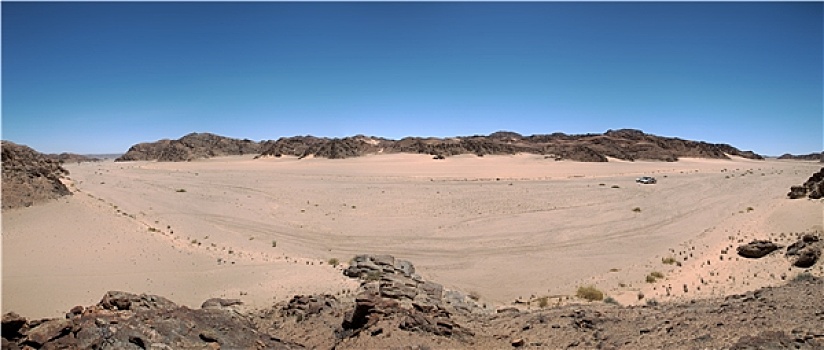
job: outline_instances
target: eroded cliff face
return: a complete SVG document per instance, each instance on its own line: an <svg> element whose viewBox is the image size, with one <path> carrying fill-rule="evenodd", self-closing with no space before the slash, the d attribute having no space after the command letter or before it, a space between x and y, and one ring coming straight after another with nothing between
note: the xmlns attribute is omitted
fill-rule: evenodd
<svg viewBox="0 0 824 350"><path fill-rule="evenodd" d="M22 207L26 207L71 194L70 190L59 180L64 176L68 175L68 171L62 167L60 161L48 157L26 146L7 141L2 141L2 206L3 210Z"/></svg>

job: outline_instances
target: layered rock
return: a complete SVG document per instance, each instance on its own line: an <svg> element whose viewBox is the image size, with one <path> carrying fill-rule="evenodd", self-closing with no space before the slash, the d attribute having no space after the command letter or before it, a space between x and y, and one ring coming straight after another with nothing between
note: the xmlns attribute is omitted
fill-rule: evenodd
<svg viewBox="0 0 824 350"><path fill-rule="evenodd" d="M795 199L807 197L811 199L819 199L824 197L824 166L818 172L813 174L805 183L799 186L792 186L789 193L787 194L790 199Z"/></svg>
<svg viewBox="0 0 824 350"><path fill-rule="evenodd" d="M170 140L166 139L148 143L134 144L124 155L114 160L118 162L127 161L149 161L153 160L173 162L184 161L221 156L255 154L260 153L260 143L246 139L242 140L220 136L208 133L191 133L177 140Z"/></svg>
<svg viewBox="0 0 824 350"><path fill-rule="evenodd" d="M51 159L27 146L17 144L7 141L2 141L2 203L3 209L26 207L39 203L71 194L68 188L61 182L61 178L69 174L67 170L63 168L58 160Z"/></svg>

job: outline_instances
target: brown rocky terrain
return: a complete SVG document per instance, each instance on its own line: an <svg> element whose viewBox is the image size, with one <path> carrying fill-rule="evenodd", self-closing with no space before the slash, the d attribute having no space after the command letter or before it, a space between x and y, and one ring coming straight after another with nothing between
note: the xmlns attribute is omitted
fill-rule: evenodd
<svg viewBox="0 0 824 350"><path fill-rule="evenodd" d="M778 157L778 159L796 160L811 161L817 161L824 162L824 152L813 152L815 153L806 154L802 155L784 154Z"/></svg>
<svg viewBox="0 0 824 350"><path fill-rule="evenodd" d="M246 139L240 140L207 133L191 133L177 140L170 140L166 139L155 142L135 144L123 155L114 161L135 161L146 160L169 161L190 161L195 159L234 155L257 154L260 150L260 143Z"/></svg>
<svg viewBox="0 0 824 350"><path fill-rule="evenodd" d="M787 194L789 198L794 199L802 198L819 199L824 197L824 167L822 167L820 171L814 174L803 184L799 186L792 186L789 193Z"/></svg>
<svg viewBox="0 0 824 350"><path fill-rule="evenodd" d="M276 141L265 143L262 149L262 155L267 156L289 155L301 157L311 156L327 158L345 158L380 153L414 153L445 157L463 154L490 155L526 153L539 154L559 160L565 159L587 162L606 162L609 157L625 160L647 160L676 161L681 157L714 158L726 158L731 155L754 159L764 159L751 151L741 151L729 145L692 141L646 134L639 130L623 129L608 131L602 134L569 135L561 133L542 135L523 136L513 132L498 132L485 136L477 136L446 138L430 138L408 137L397 141L371 137L360 136L337 139L306 137L282 138Z"/></svg>
<svg viewBox="0 0 824 350"><path fill-rule="evenodd" d="M358 290L342 295L299 295L264 310L243 311L240 300L213 298L204 302L200 309L190 309L158 296L109 291L98 304L89 307L75 306L61 319L29 320L14 313L5 313L2 322L2 349L281 349L496 349L519 348L550 349L569 348L594 349L824 349L824 281L803 272L783 286L765 288L741 294L677 303L656 303L652 301L643 306L622 306L612 302L588 302L582 299L554 307L540 301L495 309L480 304L472 295L446 289L438 283L422 280L411 263L386 255L361 255L354 258L344 274L362 281Z"/></svg>
<svg viewBox="0 0 824 350"><path fill-rule="evenodd" d="M3 210L12 208L25 207L52 199L71 194L68 188L60 181L61 177L68 175L68 171L61 166L60 161L52 159L26 146L7 141L2 141L2 206Z"/></svg>

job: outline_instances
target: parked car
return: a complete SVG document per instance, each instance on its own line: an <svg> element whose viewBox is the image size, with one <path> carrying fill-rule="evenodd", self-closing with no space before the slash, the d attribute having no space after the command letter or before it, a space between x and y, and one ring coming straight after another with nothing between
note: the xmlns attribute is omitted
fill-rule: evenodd
<svg viewBox="0 0 824 350"><path fill-rule="evenodd" d="M636 179L636 182L642 184L654 184L658 181L653 177L643 176L645 177L640 177Z"/></svg>

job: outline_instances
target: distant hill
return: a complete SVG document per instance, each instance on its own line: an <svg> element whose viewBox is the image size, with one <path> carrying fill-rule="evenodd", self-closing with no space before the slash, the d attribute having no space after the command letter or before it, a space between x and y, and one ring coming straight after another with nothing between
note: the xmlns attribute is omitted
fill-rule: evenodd
<svg viewBox="0 0 824 350"><path fill-rule="evenodd" d="M220 136L208 133L191 133L177 140L171 140L165 139L154 142L137 144L133 146L123 155L115 160L116 162L125 161L157 160L162 161L190 161L196 159L220 156L252 154L258 154L260 150L260 143L249 140L242 140Z"/></svg>
<svg viewBox="0 0 824 350"><path fill-rule="evenodd" d="M101 160L101 159L94 157L72 153L68 153L64 152L59 154L47 154L43 155L48 158L57 160L63 163L69 163L92 162L96 162Z"/></svg>
<svg viewBox="0 0 824 350"><path fill-rule="evenodd" d="M62 176L68 175L68 171L62 167L59 160L52 159L26 146L7 141L2 141L2 210L13 208L24 207L72 194L60 180Z"/></svg>
<svg viewBox="0 0 824 350"><path fill-rule="evenodd" d="M340 138L330 138L310 136L285 137L258 143L253 141L228 138L206 133L192 133L178 140L162 140L150 143L143 143L132 146L127 153L115 161L155 160L162 161L189 161L194 159L228 155L257 154L261 156L294 156L302 158L309 156L333 159L357 157L370 154L413 153L445 157L463 154L473 154L479 156L524 153L540 154L552 159L591 162L605 162L610 157L629 161L642 160L676 161L682 157L715 158L724 159L731 155L754 159L763 159L763 157L750 151L743 151L726 144L715 144L658 136L631 129L608 130L602 134L569 135L561 133L525 136L514 132L500 131L486 136L480 135L449 138L434 138L408 137L397 140L362 135Z"/></svg>
<svg viewBox="0 0 824 350"><path fill-rule="evenodd" d="M804 155L794 155L787 153L777 158L779 159L799 160L810 161L817 161L824 162L824 152L819 152L815 153L812 153Z"/></svg>

